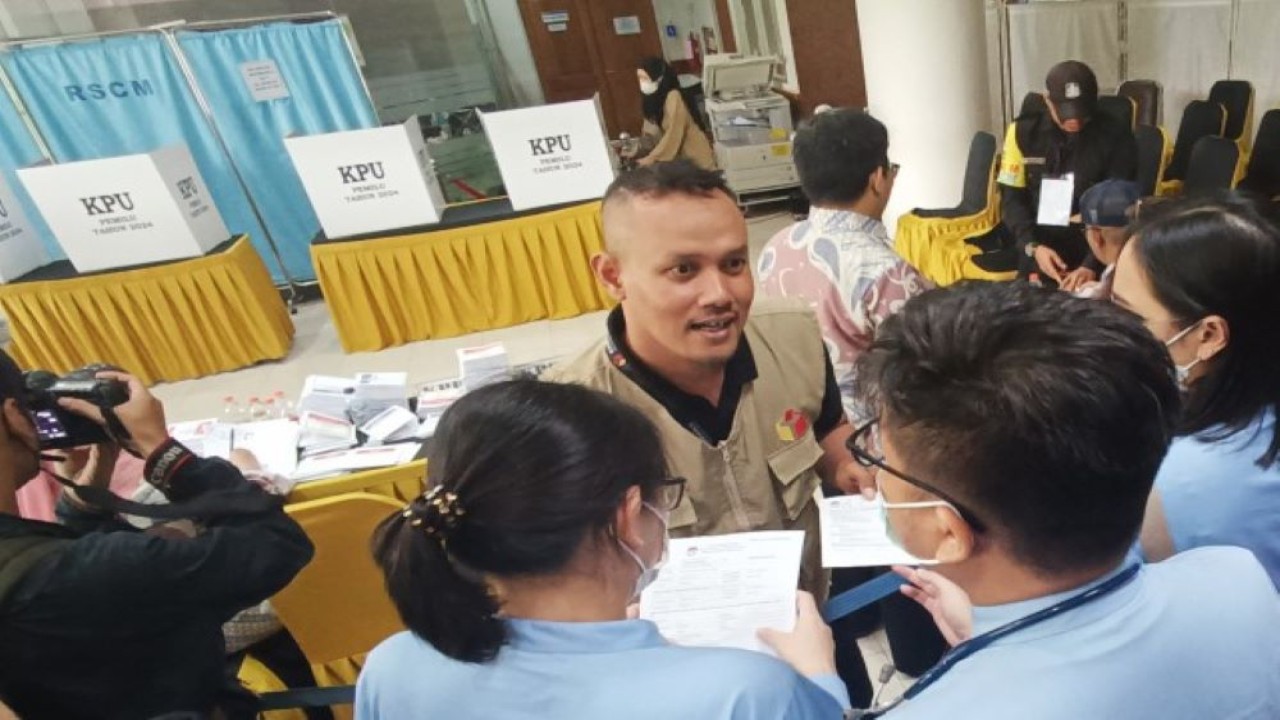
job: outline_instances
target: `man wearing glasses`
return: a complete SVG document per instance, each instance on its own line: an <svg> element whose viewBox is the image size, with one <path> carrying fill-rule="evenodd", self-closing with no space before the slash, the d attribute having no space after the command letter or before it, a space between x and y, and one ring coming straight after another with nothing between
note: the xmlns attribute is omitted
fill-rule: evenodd
<svg viewBox="0 0 1280 720"><path fill-rule="evenodd" d="M1110 305L1016 283L961 286L920 296L885 324L862 366L863 396L877 408L876 419L858 429L850 444L856 458L874 472L890 532L914 556L938 561L936 572L906 572L919 587L909 592L932 610L957 645L896 702L869 714L900 720L977 715L987 719L1162 718L1280 718L1280 598L1259 562L1245 548L1203 548L1145 567L1130 558L1153 481L1177 426L1181 405L1168 352L1137 319ZM773 643L785 659L795 650L785 642Z"/></svg>
<svg viewBox="0 0 1280 720"><path fill-rule="evenodd" d="M870 348L879 326L908 301L931 287L930 283L896 253L882 217L892 193L899 166L890 162L888 128L869 114L853 108L822 112L794 135L793 152L800 181L812 208L807 219L784 229L772 238L761 253L758 270L762 292L767 296L802 298L814 309L833 365L846 414L855 425L870 419L867 409L857 404L857 360ZM867 610L845 617L832 624L840 673L855 701L869 700L872 689L856 639L874 627L878 616L883 618L895 667L911 676L921 674L936 662L947 646L926 613L907 598L896 595ZM869 580L877 571L871 568L836 568L832 573L833 595Z"/></svg>
<svg viewBox="0 0 1280 720"><path fill-rule="evenodd" d="M608 317L606 337L572 360L547 372L547 380L581 383L614 395L644 412L660 430L673 474L687 478L687 492L670 516L671 534L678 537L758 530L798 529L806 532L800 586L822 602L827 595L828 577L821 567L817 507L813 497L822 481L857 493L859 477L870 479L846 451L845 440L852 433L814 315L800 303L753 303L754 293L745 221L721 175L678 160L622 174L604 194L603 220L606 249L591 260L597 279L620 304Z"/></svg>

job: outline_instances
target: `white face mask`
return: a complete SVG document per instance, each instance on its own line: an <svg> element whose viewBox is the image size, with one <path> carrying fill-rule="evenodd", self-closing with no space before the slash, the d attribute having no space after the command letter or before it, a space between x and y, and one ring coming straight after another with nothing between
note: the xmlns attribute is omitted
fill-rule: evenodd
<svg viewBox="0 0 1280 720"><path fill-rule="evenodd" d="M1188 389L1188 383L1191 370L1202 362L1198 357L1191 362L1185 365L1175 365L1176 379L1180 388L1184 391ZM1182 339L1199 326L1200 322L1198 321L1164 342L1165 346L1170 349Z"/></svg>
<svg viewBox="0 0 1280 720"><path fill-rule="evenodd" d="M645 95L651 95L657 92L659 85L657 82L650 80L648 81L640 81L639 85L641 92Z"/></svg>
<svg viewBox="0 0 1280 720"><path fill-rule="evenodd" d="M642 506L652 512L662 525L663 529L662 549L659 559L651 566L646 566L639 554L618 539L618 543L625 553L630 556L640 569L631 598L632 602L638 601L643 591L657 579L661 568L667 562L669 543L668 520L653 506L646 502Z"/></svg>
<svg viewBox="0 0 1280 720"><path fill-rule="evenodd" d="M886 535L894 545L905 552L911 553L905 546L893 526L889 518L888 509L904 509L942 507L952 507L950 503L942 500L910 502L900 502L896 503L887 501L877 487L876 502L879 506L882 520L884 524ZM935 559L917 558L924 564L937 563Z"/></svg>

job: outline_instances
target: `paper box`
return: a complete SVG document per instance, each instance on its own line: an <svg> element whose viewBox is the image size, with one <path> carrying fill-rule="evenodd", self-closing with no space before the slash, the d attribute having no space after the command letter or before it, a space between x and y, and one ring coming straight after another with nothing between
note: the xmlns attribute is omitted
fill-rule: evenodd
<svg viewBox="0 0 1280 720"><path fill-rule="evenodd" d="M285 144L313 208L327 237L336 238L436 223L445 207L445 200L420 131L418 120L415 116L396 126L286 138Z"/></svg>
<svg viewBox="0 0 1280 720"><path fill-rule="evenodd" d="M572 102L482 114L482 119L512 205L516 211L601 197L614 177L608 142L599 117L597 103L591 99Z"/></svg>
<svg viewBox="0 0 1280 720"><path fill-rule="evenodd" d="M230 236L186 145L177 145L142 154L25 168L16 171L68 258L79 272L89 272L204 255Z"/></svg>
<svg viewBox="0 0 1280 720"><path fill-rule="evenodd" d="M50 261L45 249L12 190L1 176L0 179L0 283L8 282Z"/></svg>

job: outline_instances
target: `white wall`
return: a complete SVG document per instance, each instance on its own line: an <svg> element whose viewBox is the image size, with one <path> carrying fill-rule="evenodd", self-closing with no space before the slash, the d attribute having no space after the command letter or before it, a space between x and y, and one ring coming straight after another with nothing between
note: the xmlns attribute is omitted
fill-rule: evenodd
<svg viewBox="0 0 1280 720"><path fill-rule="evenodd" d="M716 33L717 42L723 45L723 40L714 9L713 0L653 0L653 6L663 50L664 57L668 62L691 59L688 50L687 39L691 30L702 43L702 27L711 27ZM676 37L672 38L666 35L667 24L674 24L677 30ZM703 55L707 52L704 46Z"/></svg>
<svg viewBox="0 0 1280 720"><path fill-rule="evenodd" d="M506 71L512 86L517 106L521 107L544 104L545 100L527 35L516 0L483 0L489 15Z"/></svg>

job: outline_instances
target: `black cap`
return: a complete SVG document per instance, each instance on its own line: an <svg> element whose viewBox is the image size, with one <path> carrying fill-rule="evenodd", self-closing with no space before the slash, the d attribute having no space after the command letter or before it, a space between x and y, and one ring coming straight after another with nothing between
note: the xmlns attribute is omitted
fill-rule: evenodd
<svg viewBox="0 0 1280 720"><path fill-rule="evenodd" d="M1141 197L1137 184L1128 180L1109 179L1091 186L1081 197L1079 204L1082 222L1087 226L1119 228L1126 227L1131 221L1130 210Z"/></svg>
<svg viewBox="0 0 1280 720"><path fill-rule="evenodd" d="M1091 117L1096 107L1098 98L1098 86L1096 76L1086 64L1078 61L1064 61L1052 67L1046 78L1046 85L1050 99L1055 107L1059 121L1075 120L1085 120Z"/></svg>

